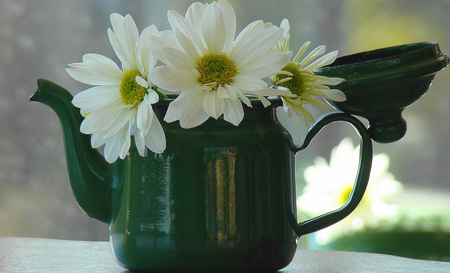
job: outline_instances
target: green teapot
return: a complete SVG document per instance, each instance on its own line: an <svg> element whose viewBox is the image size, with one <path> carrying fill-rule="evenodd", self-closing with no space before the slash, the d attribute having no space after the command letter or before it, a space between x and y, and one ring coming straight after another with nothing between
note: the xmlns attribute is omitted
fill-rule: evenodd
<svg viewBox="0 0 450 273"><path fill-rule="evenodd" d="M190 129L183 129L176 123L161 123L166 135L167 147L163 154L155 154L148 150L145 157L140 156L134 145L125 158L109 165L100 153L90 145L90 136L80 133L80 125L83 119L78 110L71 104L72 96L68 91L54 83L38 78L38 90L30 99L48 105L56 112L62 124L70 183L77 202L88 215L109 225L111 245L115 259L120 265L131 270L161 272L259 272L276 271L288 265L293 259L299 237L334 224L349 215L356 207L362 198L368 182L372 160L372 134L360 120L353 116L351 110L343 109L344 113L330 113L323 116L306 132L300 145L295 145L290 134L277 120L276 109L282 104L280 98L272 98L270 106L265 107L257 100L252 101L253 109L247 108L241 126L234 126L220 118L216 120L210 119L200 126ZM296 218L295 160L301 160L298 152L306 148L317 133L328 124L339 121L351 124L359 134L361 141L359 169L354 187L348 201L339 209L300 223ZM347 61L326 67L316 73L325 75L345 77L340 71L358 70L375 60L389 56L404 54L404 48L393 48L378 54L372 54L363 61ZM173 97L153 105L154 112L161 121ZM441 63L441 69L448 63L448 57L436 53L432 61ZM379 81L372 75L362 71L359 80L363 79L366 73L375 86ZM358 94L350 88L358 87L358 80L354 85L340 87L344 93L348 91ZM361 99L367 100L371 95L363 92ZM434 75L440 69L435 69L430 75ZM384 75L380 70L374 74Z"/></svg>

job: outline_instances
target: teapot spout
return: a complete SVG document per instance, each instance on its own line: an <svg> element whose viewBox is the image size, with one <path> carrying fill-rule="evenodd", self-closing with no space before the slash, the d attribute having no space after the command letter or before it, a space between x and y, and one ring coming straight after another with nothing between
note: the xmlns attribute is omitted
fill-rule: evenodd
<svg viewBox="0 0 450 273"><path fill-rule="evenodd" d="M56 113L62 125L66 157L70 184L76 200L79 205L89 216L106 223L109 223L111 216L111 198L112 180L111 171L112 165L109 165L100 153L90 145L90 136L80 133L80 126L83 119L79 111L71 102L73 97L67 90L56 84L44 79L38 79L38 89L34 95L29 99L32 101L37 101L45 104L53 109Z"/></svg>

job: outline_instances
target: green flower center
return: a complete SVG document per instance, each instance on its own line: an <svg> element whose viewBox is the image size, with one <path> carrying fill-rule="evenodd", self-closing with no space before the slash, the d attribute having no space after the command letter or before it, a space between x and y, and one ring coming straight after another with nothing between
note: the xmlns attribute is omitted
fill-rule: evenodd
<svg viewBox="0 0 450 273"><path fill-rule="evenodd" d="M145 79L138 70L131 70L124 73L121 85L119 86L121 96L124 104L128 105L132 104L135 108L143 101L144 97L148 90L149 89L140 85L136 82L136 76L139 76Z"/></svg>
<svg viewBox="0 0 450 273"><path fill-rule="evenodd" d="M286 71L292 73L293 75L294 76L290 76L283 74L278 74L275 76L275 80L272 82L276 82L283 79L288 77L292 77L292 79L288 80L277 85L288 88L291 92L299 96L301 96L301 95L305 88L304 87L302 77L298 67L296 63L292 62L289 62L283 69L282 67L282 71Z"/></svg>
<svg viewBox="0 0 450 273"><path fill-rule="evenodd" d="M228 56L224 54L207 54L200 58L197 62L197 69L200 74L198 80L201 84L205 84L216 83L217 86L231 83L231 78L237 75L237 71L234 62L228 58Z"/></svg>

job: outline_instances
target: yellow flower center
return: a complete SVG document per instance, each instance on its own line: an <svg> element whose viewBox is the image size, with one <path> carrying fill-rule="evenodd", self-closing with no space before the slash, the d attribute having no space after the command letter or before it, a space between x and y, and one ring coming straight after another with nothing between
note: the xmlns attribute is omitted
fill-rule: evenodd
<svg viewBox="0 0 450 273"><path fill-rule="evenodd" d="M338 201L340 206L342 206L346 203L349 198L353 188L353 184L347 184L340 192L340 193ZM360 204L362 204L367 202L367 199L364 195L360 202Z"/></svg>
<svg viewBox="0 0 450 273"><path fill-rule="evenodd" d="M288 77L292 77L292 79L288 80L277 85L288 88L291 92L299 96L301 96L301 95L306 88L305 87L303 83L302 76L300 72L297 64L293 62L289 62L283 69L282 67L282 71L286 71L292 73L293 75L294 76L290 76L283 74L278 74L275 76L274 83Z"/></svg>
<svg viewBox="0 0 450 273"><path fill-rule="evenodd" d="M149 89L140 85L136 82L136 76L139 76L143 78L138 70L131 70L124 73L121 85L119 86L121 96L124 104L128 105L132 104L135 108L143 101L144 97L148 90Z"/></svg>
<svg viewBox="0 0 450 273"><path fill-rule="evenodd" d="M341 206L345 204L350 196L351 192L352 192L353 186L354 185L350 184L346 186L341 190L339 197L339 203Z"/></svg>
<svg viewBox="0 0 450 273"><path fill-rule="evenodd" d="M228 56L224 54L206 54L197 61L197 69L200 74L198 80L201 84L205 84L216 83L216 87L220 85L229 84L231 83L231 78L237 75L237 71L234 62L228 58Z"/></svg>

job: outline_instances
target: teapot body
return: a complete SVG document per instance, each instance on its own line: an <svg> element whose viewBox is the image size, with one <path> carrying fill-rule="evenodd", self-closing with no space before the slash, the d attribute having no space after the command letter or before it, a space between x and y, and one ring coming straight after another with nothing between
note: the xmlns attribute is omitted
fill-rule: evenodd
<svg viewBox="0 0 450 273"><path fill-rule="evenodd" d="M295 145L289 134L276 119L276 108L282 104L280 98L272 98L270 106L264 107L259 100L253 100L252 108L244 107L244 117L239 126L234 126L221 118L208 120L201 125L191 129L182 129L178 123L162 123L168 146L163 154L154 154L148 150L146 157L141 157L133 143L126 158L109 165L98 150L91 147L90 137L81 133L79 128L83 118L71 103L72 95L62 87L44 79L38 79L38 91L29 99L44 103L56 112L62 124L70 185L78 204L91 217L109 224L112 249L118 263L130 270L162 272L272 272L287 266L294 256L298 237L327 227L343 219L353 211L361 200L368 183L372 159L372 145L370 136L364 124L354 117L343 113L331 113L323 116L304 134L302 145ZM361 139L360 160L354 186L347 202L340 208L300 223L296 219L295 166L295 154L306 148L317 133L328 124L345 121L356 129ZM156 117L162 120L172 99L165 99L152 106Z"/></svg>
<svg viewBox="0 0 450 273"><path fill-rule="evenodd" d="M117 262L128 269L164 272L272 271L285 267L292 259L295 253L297 236L292 223L296 212L295 203L294 154L289 148L287 131L275 120L275 107L265 108L261 105L256 105L246 115L239 127L222 120L210 120L193 129L182 129L177 123L163 124L168 147L163 154L154 154L149 151L146 157L141 157L134 146L130 150L130 154L123 160L118 161L115 166L116 178L112 187L112 216L110 226L110 238ZM156 114L161 109L155 109Z"/></svg>

